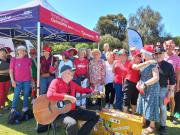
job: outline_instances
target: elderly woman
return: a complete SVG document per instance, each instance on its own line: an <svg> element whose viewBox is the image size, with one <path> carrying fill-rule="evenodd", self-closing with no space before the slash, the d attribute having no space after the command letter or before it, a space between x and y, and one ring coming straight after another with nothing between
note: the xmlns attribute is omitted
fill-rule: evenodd
<svg viewBox="0 0 180 135"><path fill-rule="evenodd" d="M7 98L8 91L10 87L10 83L9 68L9 63L10 63L7 58L8 50L7 52L6 48L0 48L0 111L3 107L4 109L5 103L5 102Z"/></svg>
<svg viewBox="0 0 180 135"><path fill-rule="evenodd" d="M154 132L155 130L155 122L158 122L159 120L159 99L160 93L159 78L159 74L157 66L157 63L151 64L150 64L153 59L154 59L153 54L154 52L153 45L145 45L143 49L141 50L143 59L144 59L146 63L145 63L146 65L140 68L140 80L137 84L137 87L140 91L137 104L137 113L142 114L145 119L150 121L150 123L149 127L145 129L143 133L145 134L149 134ZM138 69L137 66L136 69ZM148 62L149 60L149 64ZM140 66L139 64L138 66Z"/></svg>
<svg viewBox="0 0 180 135"><path fill-rule="evenodd" d="M114 73L112 71L114 61L113 52L108 52L107 51L106 56L107 61L105 61L105 99L106 103L105 108L113 109L113 104L115 95L115 91L113 85Z"/></svg>
<svg viewBox="0 0 180 135"><path fill-rule="evenodd" d="M30 58L26 57L27 54L26 47L22 45L18 46L16 50L17 50L17 56L12 58L10 62L10 76L12 84L12 85L14 88L14 95L12 103L12 107L11 112L15 111L17 108L19 97L21 90L23 90L24 97L23 100L23 107L22 111L24 112L28 111L28 99L30 92L31 82L32 78L31 73L31 68L32 62Z"/></svg>
<svg viewBox="0 0 180 135"><path fill-rule="evenodd" d="M93 49L92 52L93 59L90 61L89 66L89 75L91 86L94 89L101 92L103 91L103 87L105 75L104 60L101 59L101 52L97 49Z"/></svg>
<svg viewBox="0 0 180 135"><path fill-rule="evenodd" d="M79 57L75 59L73 63L75 68L76 68L75 74L74 75L74 79L77 84L85 88L88 87L88 79L87 79L89 75L88 72L89 74L88 70L89 72L89 62L87 58L86 57L86 49L83 49L83 48L79 50L78 55ZM86 99L84 98L82 98L82 94L80 96L80 93L76 93L76 97L77 97L81 96L81 98L80 103L78 100L77 102L77 106L84 105L85 105L86 101L85 103Z"/></svg>
<svg viewBox="0 0 180 135"><path fill-rule="evenodd" d="M79 57L78 58L74 60L73 65L74 63L74 68L76 68L76 70L74 76L76 80L76 82L80 85L81 85L81 81L85 79L86 78L88 78L89 62L88 59L86 57L86 50L84 49L80 49L78 55Z"/></svg>

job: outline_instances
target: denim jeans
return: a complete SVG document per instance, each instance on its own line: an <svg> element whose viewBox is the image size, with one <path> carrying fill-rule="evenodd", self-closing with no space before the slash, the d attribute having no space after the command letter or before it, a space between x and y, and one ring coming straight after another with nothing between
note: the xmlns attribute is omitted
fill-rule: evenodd
<svg viewBox="0 0 180 135"><path fill-rule="evenodd" d="M164 106L164 100L166 96L168 91L167 88L164 87L163 89L161 86L160 91L160 125L162 126L166 126L167 114L167 108L165 104Z"/></svg>
<svg viewBox="0 0 180 135"><path fill-rule="evenodd" d="M51 76L49 77L40 77L40 90L39 95L46 94L49 86L51 82L54 78L55 77Z"/></svg>
<svg viewBox="0 0 180 135"><path fill-rule="evenodd" d="M16 88L14 90L14 95L12 103L12 109L15 109L15 111L18 104L19 96L21 91L23 91L23 97L24 95L23 100L23 108L28 108L28 98L30 94L31 81L26 81L22 82L16 81Z"/></svg>
<svg viewBox="0 0 180 135"><path fill-rule="evenodd" d="M116 99L115 104L115 109L117 109L122 110L123 98L122 85L123 84L114 83L115 95Z"/></svg>
<svg viewBox="0 0 180 135"><path fill-rule="evenodd" d="M96 113L96 112L91 111L80 108L73 110L65 114L61 114L58 118L63 125L66 129L66 134L69 135L89 135L89 134L91 130L98 121L99 120L99 116ZM77 120L87 121L86 122L79 130L78 130Z"/></svg>

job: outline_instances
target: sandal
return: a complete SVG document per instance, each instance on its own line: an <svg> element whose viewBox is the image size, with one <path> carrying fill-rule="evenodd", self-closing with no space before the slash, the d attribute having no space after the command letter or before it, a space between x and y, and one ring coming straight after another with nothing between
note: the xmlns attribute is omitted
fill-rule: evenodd
<svg viewBox="0 0 180 135"><path fill-rule="evenodd" d="M155 128L153 127L149 127L143 130L143 134L141 135L147 135L151 134L155 132Z"/></svg>

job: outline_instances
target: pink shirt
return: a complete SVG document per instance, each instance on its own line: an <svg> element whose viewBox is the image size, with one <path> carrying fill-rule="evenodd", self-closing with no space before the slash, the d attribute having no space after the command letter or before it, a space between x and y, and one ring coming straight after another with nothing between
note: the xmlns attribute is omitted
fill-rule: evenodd
<svg viewBox="0 0 180 135"><path fill-rule="evenodd" d="M14 70L13 71L14 79L16 81L30 81L31 79L31 70L32 60L30 58L24 57L26 58L12 58L10 64L10 69Z"/></svg>
<svg viewBox="0 0 180 135"><path fill-rule="evenodd" d="M166 55L164 59L166 61L173 65L174 71L177 72L175 71L180 70L180 57L175 54L173 54L170 56Z"/></svg>

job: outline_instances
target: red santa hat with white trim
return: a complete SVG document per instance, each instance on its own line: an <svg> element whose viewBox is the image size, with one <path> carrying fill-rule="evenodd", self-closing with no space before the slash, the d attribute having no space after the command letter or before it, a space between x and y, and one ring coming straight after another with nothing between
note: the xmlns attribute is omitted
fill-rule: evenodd
<svg viewBox="0 0 180 135"><path fill-rule="evenodd" d="M141 49L141 53L144 53L152 56L154 53L154 46L152 45L143 45L145 46Z"/></svg>

